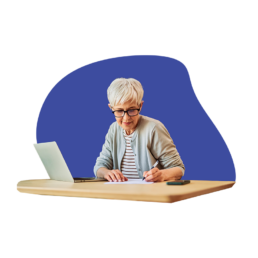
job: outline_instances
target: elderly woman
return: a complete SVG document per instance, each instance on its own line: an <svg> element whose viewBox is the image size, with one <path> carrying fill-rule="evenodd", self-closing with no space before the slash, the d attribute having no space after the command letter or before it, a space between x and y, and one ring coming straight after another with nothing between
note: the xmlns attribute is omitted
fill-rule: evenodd
<svg viewBox="0 0 258 258"><path fill-rule="evenodd" d="M179 180L184 174L185 168L183 163L171 138L169 133L163 124L159 121L154 119L140 114L143 104L143 89L140 82L132 78L128 79L120 78L112 82L107 91L109 103L108 105L117 120L111 124L106 136L104 145L94 167L94 172L97 177L103 177L111 182L122 182L131 179L137 179L145 177L146 182L158 182L170 180ZM158 165L152 169L151 168L158 159Z"/></svg>

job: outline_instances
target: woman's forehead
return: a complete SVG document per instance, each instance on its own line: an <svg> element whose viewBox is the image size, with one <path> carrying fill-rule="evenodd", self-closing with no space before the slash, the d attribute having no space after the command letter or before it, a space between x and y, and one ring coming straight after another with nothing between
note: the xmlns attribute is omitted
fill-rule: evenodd
<svg viewBox="0 0 258 258"><path fill-rule="evenodd" d="M136 102L128 101L124 103L123 104L119 103L113 107L118 108L124 108L122 109L127 108L134 107L138 107L137 103Z"/></svg>

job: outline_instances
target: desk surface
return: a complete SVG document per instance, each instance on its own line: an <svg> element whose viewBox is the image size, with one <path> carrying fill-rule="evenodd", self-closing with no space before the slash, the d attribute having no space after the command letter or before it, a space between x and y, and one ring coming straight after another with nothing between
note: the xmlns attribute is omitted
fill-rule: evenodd
<svg viewBox="0 0 258 258"><path fill-rule="evenodd" d="M166 182L161 182L150 184L137 185L129 184L121 185L123 184L104 184L104 182L88 182L74 183L58 181L47 179L43 179L39 180L32 180L20 181L17 186L17 190L23 193L27 193L45 195L65 196L72 197L83 197L94 198L111 199L158 202L165 202L170 203L214 192L232 187L235 182L233 181L201 181L191 180L191 184L181 185L166 185Z"/></svg>

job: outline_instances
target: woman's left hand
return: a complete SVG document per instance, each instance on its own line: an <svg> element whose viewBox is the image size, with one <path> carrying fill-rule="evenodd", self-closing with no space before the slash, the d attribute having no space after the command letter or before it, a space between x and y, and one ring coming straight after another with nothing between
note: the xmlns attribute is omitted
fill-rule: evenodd
<svg viewBox="0 0 258 258"><path fill-rule="evenodd" d="M150 182L161 182L165 181L165 178L164 171L160 170L156 167L150 170L151 171L146 171L143 173L143 177L145 177L145 181Z"/></svg>

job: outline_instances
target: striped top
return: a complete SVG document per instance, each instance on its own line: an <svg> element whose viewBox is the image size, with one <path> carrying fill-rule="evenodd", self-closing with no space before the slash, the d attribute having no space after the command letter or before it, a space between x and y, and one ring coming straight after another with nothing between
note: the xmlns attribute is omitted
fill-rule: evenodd
<svg viewBox="0 0 258 258"><path fill-rule="evenodd" d="M125 153L123 157L122 162L121 171L124 176L129 179L138 179L140 178L137 171L135 163L135 158L134 153L131 147L131 138L133 137L134 133L134 131L132 134L128 135L126 134L125 130L123 130L124 132L123 134L126 141L126 148Z"/></svg>

